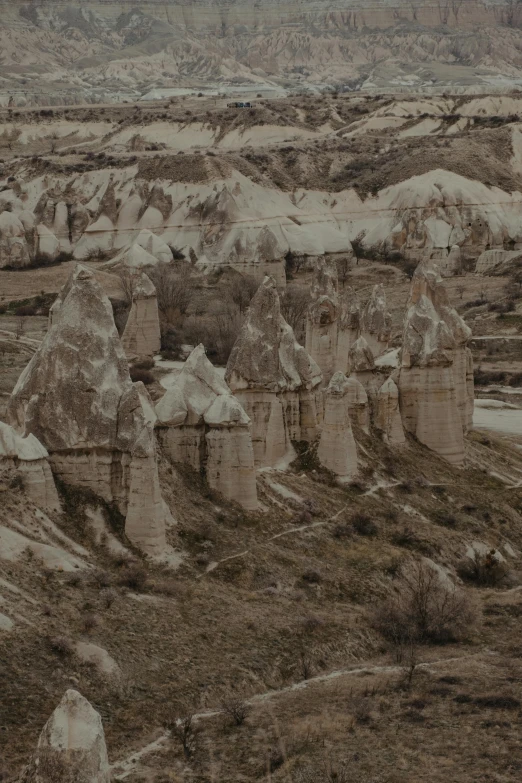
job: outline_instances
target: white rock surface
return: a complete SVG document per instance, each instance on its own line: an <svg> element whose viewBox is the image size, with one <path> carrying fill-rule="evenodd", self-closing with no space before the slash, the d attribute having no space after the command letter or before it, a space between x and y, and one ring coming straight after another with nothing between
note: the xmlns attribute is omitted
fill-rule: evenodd
<svg viewBox="0 0 522 783"><path fill-rule="evenodd" d="M376 405L375 424L376 428L382 432L384 440L390 445L399 446L405 443L405 436L400 412L399 401L399 390L392 378L388 378L379 389L376 398Z"/></svg>
<svg viewBox="0 0 522 783"><path fill-rule="evenodd" d="M0 269L5 267L16 268L23 268L28 266L31 262L29 248L26 238L24 226L18 216L13 213L8 211L0 212Z"/></svg>
<svg viewBox="0 0 522 783"><path fill-rule="evenodd" d="M463 435L468 415L466 410L469 403L466 373L468 365L454 367L454 359L457 346L456 335L460 339L467 339L469 330L454 310L448 306L438 269L430 262L425 262L417 268L413 278L403 334L402 355L399 382L401 413L405 429L413 433L421 442L453 464L462 464L464 457L464 446Z"/></svg>
<svg viewBox="0 0 522 783"><path fill-rule="evenodd" d="M133 288L131 308L122 337L122 344L128 359L132 360L140 357L152 357L160 351L161 343L160 325L156 289L145 273L133 276L132 280Z"/></svg>
<svg viewBox="0 0 522 783"><path fill-rule="evenodd" d="M386 298L383 284L374 285L371 296L363 310L361 316L360 327L361 335L366 341L375 358L379 356L387 350L389 341L391 334L391 316L387 309Z"/></svg>
<svg viewBox="0 0 522 783"><path fill-rule="evenodd" d="M19 378L8 404L8 418L22 435L34 434L47 448L53 470L67 483L90 489L109 503L114 503L126 519L126 533L130 540L148 554L160 556L165 546L165 517L156 465L153 428L144 411L139 392L130 380L126 358L114 324L111 305L90 269L77 265L63 291L59 316L48 331L40 347Z"/></svg>
<svg viewBox="0 0 522 783"><path fill-rule="evenodd" d="M252 423L252 436L256 467L273 467L289 450L291 440L313 440L317 435L321 417L321 406L318 391L322 378L320 369L304 348L297 343L293 331L282 316L275 281L267 276L252 299L246 318L228 361L225 378L235 396L239 399Z"/></svg>
<svg viewBox="0 0 522 783"><path fill-rule="evenodd" d="M33 764L29 768L25 780L29 783L57 783L61 780L73 780L77 783L110 783L111 775L103 727L100 715L79 692L69 688L43 728L39 738Z"/></svg>
<svg viewBox="0 0 522 783"><path fill-rule="evenodd" d="M361 316L360 305L355 291L350 287L346 287L340 295L340 314L338 322L337 352L335 369L345 374L349 373L349 352L353 344L360 335L360 322Z"/></svg>
<svg viewBox="0 0 522 783"><path fill-rule="evenodd" d="M22 478L25 492L32 502L44 509L60 510L60 504L53 477L49 464L47 451L33 434L28 434L25 438L19 434L8 424L0 421L0 471L10 468L17 470Z"/></svg>
<svg viewBox="0 0 522 783"><path fill-rule="evenodd" d="M350 416L353 424L361 428L367 434L369 434L370 414L368 396L364 387L354 376L348 376L346 384L346 394Z"/></svg>
<svg viewBox="0 0 522 783"><path fill-rule="evenodd" d="M173 461L189 464L194 470L200 470L204 467L208 484L229 499L234 500L248 509L257 509L257 494L250 420L238 400L232 394L228 386L206 357L204 346L200 345L193 350L176 379L156 406L156 414L158 418L158 436L165 450Z"/></svg>
<svg viewBox="0 0 522 783"><path fill-rule="evenodd" d="M154 257L157 261L165 263L170 263L173 259L172 251L166 242L160 237L147 228L143 228L136 237L135 243L146 251L150 255Z"/></svg>
<svg viewBox="0 0 522 783"><path fill-rule="evenodd" d="M353 477L357 471L357 452L350 419L350 412L352 392L352 386L342 372L337 372L332 377L325 393L325 408L323 424L318 449L318 457L322 465L342 479L347 480Z"/></svg>
<svg viewBox="0 0 522 783"><path fill-rule="evenodd" d="M324 383L328 383L336 368L338 344L338 321L340 313L337 272L334 264L328 262L323 258L318 258L315 263L315 270L311 293L311 303L307 314L306 335L306 350L319 367L322 373Z"/></svg>

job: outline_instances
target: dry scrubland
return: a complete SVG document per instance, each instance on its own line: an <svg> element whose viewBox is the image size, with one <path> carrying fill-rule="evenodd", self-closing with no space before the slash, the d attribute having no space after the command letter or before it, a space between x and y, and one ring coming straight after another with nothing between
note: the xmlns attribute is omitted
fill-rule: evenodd
<svg viewBox="0 0 522 783"><path fill-rule="evenodd" d="M59 485L64 508L48 541L70 553L80 544L90 569L68 573L27 550L18 562L0 559L0 595L17 616L13 631L0 634L0 780L13 781L29 758L42 727L68 686L77 688L102 715L115 780L207 783L244 782L326 783L509 782L521 779L522 668L520 650L522 606L522 453L515 439L475 430L466 439L466 467L456 470L409 438L406 449L391 450L377 438L356 432L362 460L359 479L342 487L320 466L314 449L298 443L298 457L287 472L261 471L257 485L263 510L248 513L212 492L198 473L160 457L161 493L176 512L177 526L168 531L169 543L185 553L177 572L151 565L127 546L116 514L105 508L106 524L128 552L119 553L86 510L90 497ZM365 116L391 107L387 99L338 96L270 103L239 115L202 98L159 105L54 109L52 115L17 109L2 116L11 124L50 128L41 140L3 139L4 175L89 171L136 162L142 177L169 176L187 182L202 181L237 169L256 181L290 191L297 186L359 189L363 194L437 166L507 189L521 188L512 133L519 118L479 123L447 136L470 99L443 108L442 132L409 139L386 127L343 138ZM203 341L214 364L224 365L256 284L228 269L205 276L178 259L167 272L153 268L162 325L162 356L179 362L187 345ZM507 400L521 399L504 391L521 387L522 357L515 338L522 335L521 292L517 276L483 278L467 271L445 282L451 301L472 327L477 393ZM48 309L73 266L69 261L52 266L0 272L0 417L17 378L46 331ZM392 318L392 347L399 346L413 260L357 248L358 260L335 255L342 283L353 286L364 303L375 283L383 281ZM166 121L192 128L195 122L219 131L207 150L146 149L152 142L133 141L126 149L111 147L113 134L129 128L131 141L153 123ZM286 260L288 286L282 297L282 310L302 341L311 279L311 268L290 253ZM0 483L0 522L15 531L42 523L18 482ZM296 129L311 138L226 150L217 146L228 133L253 126ZM130 305L127 276L101 270L99 258L88 261L111 299L118 328L122 331ZM84 134L56 139L51 124L66 120L80 126L103 120L112 126L87 141ZM155 399L167 369L148 363L134 369ZM446 605L425 558L459 584ZM83 659L77 642L96 644L107 653L96 664ZM424 111L413 103L400 130L414 128ZM503 555L500 564L487 557L490 547Z"/></svg>

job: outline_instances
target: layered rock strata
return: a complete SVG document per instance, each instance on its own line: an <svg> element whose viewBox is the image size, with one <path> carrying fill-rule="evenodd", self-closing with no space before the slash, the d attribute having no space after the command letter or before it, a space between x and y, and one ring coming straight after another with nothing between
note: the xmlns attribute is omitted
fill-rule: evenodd
<svg viewBox="0 0 522 783"><path fill-rule="evenodd" d="M374 285L371 296L363 310L361 315L360 328L361 336L365 339L375 358L379 356L387 350L391 334L391 316L387 309L386 298L383 284Z"/></svg>
<svg viewBox="0 0 522 783"><path fill-rule="evenodd" d="M160 326L156 290L150 279L144 273L132 275L132 305L122 337L122 344L128 359L132 360L141 357L152 357L160 350L161 344Z"/></svg>
<svg viewBox="0 0 522 783"><path fill-rule="evenodd" d="M142 394L130 379L127 361L114 322L111 305L91 270L78 264L61 294L61 304L41 345L19 378L7 407L9 420L18 432L25 436L32 434L47 448L53 471L65 482L88 489L115 506L126 519L125 532L132 543L150 555L161 556L165 546L165 507L161 496L155 453L153 426L142 404Z"/></svg>
<svg viewBox="0 0 522 783"><path fill-rule="evenodd" d="M204 470L209 486L250 510L257 508L257 496L253 449L249 418L226 384L206 357L204 346L200 345L193 350L176 380L156 406L156 414L158 418L158 436L166 452L173 461L188 464L195 470Z"/></svg>
<svg viewBox="0 0 522 783"><path fill-rule="evenodd" d="M350 412L352 393L352 386L343 373L337 372L332 377L325 393L325 402L324 419L318 449L318 457L322 465L331 471L340 478L346 480L352 478L357 471L357 452L350 419Z"/></svg>
<svg viewBox="0 0 522 783"><path fill-rule="evenodd" d="M385 441L392 446L399 446L405 443L405 436L401 417L399 401L399 391L397 385L390 376L382 385L378 391L376 396L375 415L375 427L381 432Z"/></svg>
<svg viewBox="0 0 522 783"><path fill-rule="evenodd" d="M58 781L75 781L79 783L110 783L111 775L103 727L100 715L80 693L72 689L68 689L42 730L32 762L22 776L23 783L58 783Z"/></svg>
<svg viewBox="0 0 522 783"><path fill-rule="evenodd" d="M10 425L0 422L0 474L14 470L22 479L24 489L29 499L38 506L45 509L60 510L60 504L54 480L48 459L48 452L32 433L23 438Z"/></svg>
<svg viewBox="0 0 522 783"><path fill-rule="evenodd" d="M290 448L292 440L312 441L317 437L322 416L322 397L319 391L322 379L320 368L303 347L297 343L292 329L281 314L279 299L274 278L266 277L253 298L241 331L231 353L227 366L225 378L232 391L241 403L252 423L252 437L256 467L273 466L286 455Z"/></svg>

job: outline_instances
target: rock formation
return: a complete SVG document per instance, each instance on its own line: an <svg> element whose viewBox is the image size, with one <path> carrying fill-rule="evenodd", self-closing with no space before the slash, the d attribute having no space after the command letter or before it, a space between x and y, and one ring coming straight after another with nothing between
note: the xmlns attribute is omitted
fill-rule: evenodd
<svg viewBox="0 0 522 783"><path fill-rule="evenodd" d="M158 418L158 436L166 452L173 461L188 464L196 471L204 470L209 486L248 509L257 509L257 496L253 449L249 418L226 384L206 357L204 346L200 345L193 350L176 380L156 406L156 414Z"/></svg>
<svg viewBox="0 0 522 783"><path fill-rule="evenodd" d="M369 434L370 414L368 396L362 384L354 377L351 376L346 379L345 391L349 413L353 425L359 427L367 434Z"/></svg>
<svg viewBox="0 0 522 783"><path fill-rule="evenodd" d="M24 226L19 217L9 211L0 212L0 268L23 268L29 265L31 260L28 246L25 234Z"/></svg>
<svg viewBox="0 0 522 783"><path fill-rule="evenodd" d="M53 471L65 482L88 489L116 507L126 518L125 531L131 542L147 553L156 556L162 555L165 544L165 508L161 496L156 462L153 427L144 410L140 393L130 379L127 360L115 327L111 305L91 270L78 264L61 294L61 305L40 347L19 378L7 407L8 419L23 436L34 434L47 449Z"/></svg>
<svg viewBox="0 0 522 783"><path fill-rule="evenodd" d="M449 303L448 295L436 264L430 261L424 261L418 266L413 278L410 302L414 302L422 295L427 296L450 331L454 341L454 345L451 351L453 362L453 373L456 390L457 404L464 431L472 428L474 397L472 356L468 344L471 337L471 330L453 307Z"/></svg>
<svg viewBox="0 0 522 783"><path fill-rule="evenodd" d="M350 419L350 407L352 387L345 375L338 371L332 377L325 393L325 407L323 424L318 449L318 457L322 465L330 470L336 475L345 480L353 477L357 470L357 452Z"/></svg>
<svg viewBox="0 0 522 783"><path fill-rule="evenodd" d="M165 241L150 230L146 228L143 228L136 237L134 244L138 245L142 248L149 254L156 258L157 261L165 263L170 263L173 259L173 255L172 251Z"/></svg>
<svg viewBox="0 0 522 783"><path fill-rule="evenodd" d="M348 358L351 347L360 335L360 320L361 316L359 303L355 291L350 287L345 288L340 296L340 314L338 322L337 352L336 359L336 370L343 372L345 374L349 372L349 362Z"/></svg>
<svg viewBox="0 0 522 783"><path fill-rule="evenodd" d="M25 771L22 777L23 783L86 783L110 783L111 775L103 727L100 715L80 693L70 688L65 693L62 699L45 725L40 735L33 761Z"/></svg>
<svg viewBox="0 0 522 783"><path fill-rule="evenodd" d="M156 290L152 282L145 274L141 273L131 277L132 283L132 305L122 337L122 342L127 358L131 360L140 357L152 357L160 350L161 344L160 326Z"/></svg>
<svg viewBox="0 0 522 783"><path fill-rule="evenodd" d="M464 431L470 426L473 408L472 388L469 382L469 356L466 343L471 333L455 310L449 306L442 280L435 265L430 260L421 263L414 274L404 327L401 364L399 380L401 413L404 427L415 435L421 442L453 464L461 464L464 459Z"/></svg>
<svg viewBox="0 0 522 783"><path fill-rule="evenodd" d="M371 296L363 310L361 316L360 326L361 336L365 339L375 358L382 354L387 350L391 332L391 317L387 309L385 293L383 285L379 284L374 286Z"/></svg>
<svg viewBox="0 0 522 783"><path fill-rule="evenodd" d="M46 450L34 435L30 434L25 437L20 436L12 427L0 421L0 474L12 470L16 471L21 477L25 491L30 500L41 508L59 510L60 505L53 477L48 460L48 454Z"/></svg>
<svg viewBox="0 0 522 783"><path fill-rule="evenodd" d="M376 374L376 367L373 354L365 338L361 336L352 344L348 356L348 364L350 372L362 385L368 394L372 396L376 393L378 385L378 380Z"/></svg>
<svg viewBox="0 0 522 783"><path fill-rule="evenodd" d="M311 291L312 300L308 312L306 334L306 350L319 367L323 375L323 382L328 383L336 368L337 360L339 304L337 274L335 266L321 258L316 261L316 268Z"/></svg>
<svg viewBox="0 0 522 783"><path fill-rule="evenodd" d="M231 353L227 366L225 378L235 396L239 399L252 423L252 436L256 467L273 466L289 452L292 440L312 441L317 437L322 405L319 390L322 378L320 369L304 348L297 343L292 329L281 315L279 299L274 278L266 277L253 298L241 331Z"/></svg>
<svg viewBox="0 0 522 783"><path fill-rule="evenodd" d="M376 397L375 424L376 429L382 432L384 440L390 445L401 445L405 443L405 436L400 412L398 387L390 376L382 385L378 391Z"/></svg>

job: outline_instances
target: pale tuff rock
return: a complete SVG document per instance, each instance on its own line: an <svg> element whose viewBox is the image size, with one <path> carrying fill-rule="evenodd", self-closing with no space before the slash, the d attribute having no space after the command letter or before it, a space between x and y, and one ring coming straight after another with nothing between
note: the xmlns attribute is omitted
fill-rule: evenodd
<svg viewBox="0 0 522 783"><path fill-rule="evenodd" d="M50 260L55 260L58 256L60 252L60 243L54 233L43 224L39 224L36 228L36 254Z"/></svg>
<svg viewBox="0 0 522 783"><path fill-rule="evenodd" d="M0 214L0 268L23 268L29 266L31 259L24 226L20 219L11 212L5 211Z"/></svg>
<svg viewBox="0 0 522 783"><path fill-rule="evenodd" d="M507 251L502 249L491 249L483 252L479 257L476 264L475 270L476 274L491 275L506 274L511 269L509 268L517 263L522 255L522 250Z"/></svg>
<svg viewBox="0 0 522 783"><path fill-rule="evenodd" d="M237 228L229 231L222 241L214 245L209 245L204 248L205 255L198 263L198 268L209 269L216 266L230 266L245 275L250 276L261 282L267 274L274 278L278 287L282 288L286 285L285 264L284 258L287 250L269 226L265 225L259 230Z"/></svg>
<svg viewBox="0 0 522 783"><path fill-rule="evenodd" d="M391 316L387 309L385 292L382 284L374 286L370 299L367 303L362 312L360 325L361 335L366 341L375 357L377 357L387 350L388 345L391 333Z"/></svg>
<svg viewBox="0 0 522 783"><path fill-rule="evenodd" d="M208 484L229 499L236 501L248 509L257 509L257 494L250 420L237 399L233 397L229 388L206 357L204 346L199 344L192 352L176 380L156 406L156 414L158 418L158 436L165 450L173 461L189 464L195 470L205 469Z"/></svg>
<svg viewBox="0 0 522 783"><path fill-rule="evenodd" d="M338 372L333 375L325 394L325 409L323 425L318 450L318 457L322 465L344 480L353 477L357 471L357 452L350 419L350 405L352 394L352 386L342 372Z"/></svg>
<svg viewBox="0 0 522 783"><path fill-rule="evenodd" d="M433 278L416 273L412 282L412 289L404 326L401 367L399 381L401 413L405 429L414 434L418 440L453 464L462 464L464 457L463 428L459 414L453 366L453 354L456 344L451 330L436 309L432 301L428 296Z"/></svg>
<svg viewBox="0 0 522 783"><path fill-rule="evenodd" d="M437 266L432 261L423 261L417 268L413 276L410 297L410 304L414 303L423 295L427 296L432 303L438 315L449 329L454 344L447 346L453 361L453 372L458 409L464 431L472 428L473 407L472 364L470 377L470 370L471 354L467 346L472 334L470 329L454 308L450 305L447 292Z"/></svg>
<svg viewBox="0 0 522 783"><path fill-rule="evenodd" d="M350 375L357 379L362 385L369 396L373 398L377 391L379 383L376 371L376 367L373 353L364 337L360 336L351 346L348 356L348 364Z"/></svg>
<svg viewBox="0 0 522 783"><path fill-rule="evenodd" d="M351 376L346 378L345 389L349 413L353 424L361 428L367 434L369 434L370 417L368 396L364 387L355 377Z"/></svg>
<svg viewBox="0 0 522 783"><path fill-rule="evenodd" d="M172 249L157 235L147 228L143 228L136 237L134 245L136 244L143 248L148 254L156 258L158 262L170 263L173 259Z"/></svg>
<svg viewBox="0 0 522 783"><path fill-rule="evenodd" d="M23 778L24 783L56 783L60 781L75 781L75 783L110 783L111 776L103 727L100 715L79 692L69 688L42 730L38 742L33 762L26 771Z"/></svg>
<svg viewBox="0 0 522 783"><path fill-rule="evenodd" d="M320 417L320 405L318 411L318 393L322 378L320 369L304 348L297 343L292 329L281 315L279 299L274 279L267 277L260 286L252 300L243 326L229 358L225 378L235 396L239 399L252 422L252 436L256 467L272 466L285 456L290 447L290 440L312 440L317 436Z"/></svg>
<svg viewBox="0 0 522 783"><path fill-rule="evenodd" d="M335 266L323 258L317 260L315 273L311 291L312 300L308 312L306 330L306 350L319 367L323 375L323 382L328 383L335 369L337 356L339 305L337 273Z"/></svg>
<svg viewBox="0 0 522 783"><path fill-rule="evenodd" d="M59 510L60 505L52 473L49 464L47 451L34 435L30 434L23 438L8 424L0 422L0 471L11 468L16 469L23 479L25 491L30 500L41 508Z"/></svg>
<svg viewBox="0 0 522 783"><path fill-rule="evenodd" d="M90 270L78 264L60 295L61 305L40 347L19 378L8 404L8 416L13 425L23 435L34 434L49 451L52 468L65 482L90 489L109 503L113 503L126 518L126 535L149 555L160 556L165 546L164 525L165 513L161 498L156 464L153 427L144 410L139 391L130 380L127 361L114 324L111 304Z"/></svg>
<svg viewBox="0 0 522 783"><path fill-rule="evenodd" d="M360 321L361 317L360 306L355 291L350 287L345 288L340 296L340 314L338 322L337 354L336 357L336 370L346 373L349 372L349 362L348 358L351 347L360 335Z"/></svg>
<svg viewBox="0 0 522 783"><path fill-rule="evenodd" d="M400 411L399 402L399 390L392 378L388 378L379 389L376 398L375 427L383 433L384 440L390 445L401 445L405 443L405 438Z"/></svg>
<svg viewBox="0 0 522 783"><path fill-rule="evenodd" d="M461 251L459 245L453 245L446 257L442 257L439 262L441 274L445 277L453 276L461 269Z"/></svg>
<svg viewBox="0 0 522 783"><path fill-rule="evenodd" d="M140 357L152 357L160 350L161 344L160 326L156 290L152 282L145 274L142 273L133 277L132 282L133 290L131 308L122 337L122 344L128 359L134 359Z"/></svg>

